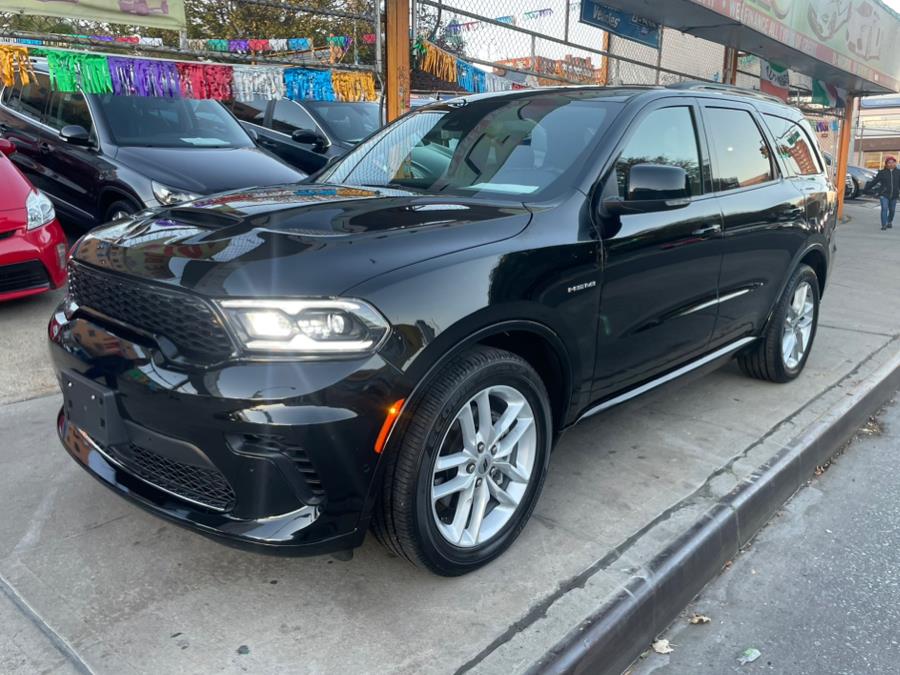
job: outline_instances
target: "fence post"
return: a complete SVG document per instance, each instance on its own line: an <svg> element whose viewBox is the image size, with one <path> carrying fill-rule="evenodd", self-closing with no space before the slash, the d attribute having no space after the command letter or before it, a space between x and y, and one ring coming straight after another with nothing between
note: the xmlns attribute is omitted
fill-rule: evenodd
<svg viewBox="0 0 900 675"><path fill-rule="evenodd" d="M723 70L723 84L735 85L738 67L738 49L731 47L726 47L724 55Z"/></svg>
<svg viewBox="0 0 900 675"><path fill-rule="evenodd" d="M662 58L664 42L665 28L661 27L659 31L659 41L657 50L657 54L655 78L655 84L660 85L660 77L661 73L660 70L662 62Z"/></svg>
<svg viewBox="0 0 900 675"><path fill-rule="evenodd" d="M409 0L386 0L386 36L385 83L386 113L387 121L391 122L404 113L408 105L410 82L410 69Z"/></svg>

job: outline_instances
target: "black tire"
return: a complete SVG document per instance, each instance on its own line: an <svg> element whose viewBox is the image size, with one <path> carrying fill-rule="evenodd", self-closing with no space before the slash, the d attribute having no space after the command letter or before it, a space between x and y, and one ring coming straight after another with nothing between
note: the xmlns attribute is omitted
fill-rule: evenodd
<svg viewBox="0 0 900 675"><path fill-rule="evenodd" d="M802 371L811 352L816 334L819 313L820 295L818 279L813 269L802 263L794 272L789 281L762 336L747 350L738 356L740 367L745 374L754 378L779 383L786 383L796 378ZM813 305L813 317L811 330L804 353L795 367L790 367L786 364L782 349L783 332L790 305L795 292L802 283L808 283L811 290Z"/></svg>
<svg viewBox="0 0 900 675"><path fill-rule="evenodd" d="M390 550L416 565L443 576L458 576L477 569L502 554L518 536L531 514L542 488L549 459L552 435L552 418L548 394L539 376L527 362L514 354L494 348L476 347L455 358L445 366L428 386L425 394L412 411L402 436L386 452L386 466L380 498L374 513L373 530L378 540ZM536 447L531 478L515 511L503 527L489 540L473 547L461 548L453 545L440 534L432 513L431 500L432 470L444 439L462 406L485 387L497 385L511 386L525 397L532 409L536 435Z"/></svg>
<svg viewBox="0 0 900 675"><path fill-rule="evenodd" d="M124 213L129 215L136 213L139 209L135 204L127 200L118 200L111 203L107 208L104 214L104 222L110 222L118 214Z"/></svg>
<svg viewBox="0 0 900 675"><path fill-rule="evenodd" d="M852 178L853 188L850 198L855 199L859 198L860 194L860 186L858 181L856 178Z"/></svg>

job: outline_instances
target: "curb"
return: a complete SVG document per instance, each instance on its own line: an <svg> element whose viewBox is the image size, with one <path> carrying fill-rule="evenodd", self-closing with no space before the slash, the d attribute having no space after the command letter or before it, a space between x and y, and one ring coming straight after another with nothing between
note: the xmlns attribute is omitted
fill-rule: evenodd
<svg viewBox="0 0 900 675"><path fill-rule="evenodd" d="M528 670L528 674L547 673L582 673L620 675L677 616L684 608L721 570L813 473L843 446L876 410L880 408L900 387L900 357L900 353L863 381L839 404L831 408L811 427L798 436L710 509L646 566L646 575L633 578L622 591L574 630Z"/></svg>

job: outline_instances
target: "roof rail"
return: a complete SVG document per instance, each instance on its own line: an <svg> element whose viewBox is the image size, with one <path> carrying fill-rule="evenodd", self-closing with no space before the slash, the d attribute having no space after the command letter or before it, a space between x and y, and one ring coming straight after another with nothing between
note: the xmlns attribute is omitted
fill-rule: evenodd
<svg viewBox="0 0 900 675"><path fill-rule="evenodd" d="M775 96L758 91L727 84L702 81L685 81L666 85L670 89L699 90L717 91L748 96L779 103L784 105L785 101Z"/></svg>

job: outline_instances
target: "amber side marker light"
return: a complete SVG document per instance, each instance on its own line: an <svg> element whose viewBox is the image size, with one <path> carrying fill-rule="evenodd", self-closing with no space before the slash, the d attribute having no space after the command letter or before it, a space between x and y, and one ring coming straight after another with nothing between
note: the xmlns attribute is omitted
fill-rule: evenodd
<svg viewBox="0 0 900 675"><path fill-rule="evenodd" d="M383 450L389 434L401 412L405 399L401 399L392 404L388 409L386 417L375 443L374 449L376 454L380 454Z"/></svg>

